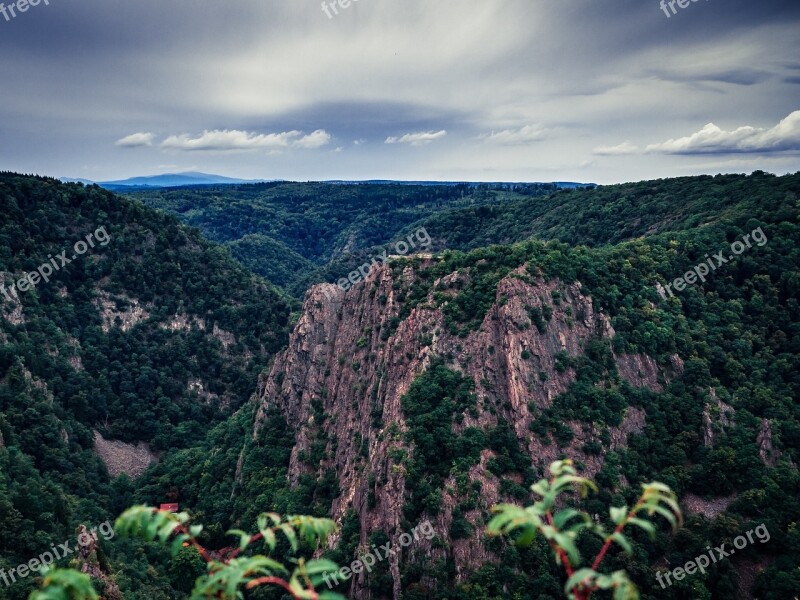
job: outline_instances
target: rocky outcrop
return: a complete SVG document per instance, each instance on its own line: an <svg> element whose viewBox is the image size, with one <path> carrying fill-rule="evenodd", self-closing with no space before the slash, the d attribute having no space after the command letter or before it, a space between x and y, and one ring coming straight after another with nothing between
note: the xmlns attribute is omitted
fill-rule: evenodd
<svg viewBox="0 0 800 600"><path fill-rule="evenodd" d="M15 280L12 274L0 272L0 286L7 288L4 293L0 294L0 316L13 325L22 325L26 322L21 301L19 299L19 293L25 292L16 292L11 290L11 286Z"/></svg>
<svg viewBox="0 0 800 600"><path fill-rule="evenodd" d="M772 426L771 421L767 419L762 419L757 438L757 443L760 460L768 467L774 467L782 454L774 448Z"/></svg>
<svg viewBox="0 0 800 600"><path fill-rule="evenodd" d="M325 470L334 470L341 492L331 505L331 515L339 521L352 508L361 522L362 544L367 544L369 533L381 529L395 542L400 534L407 495L404 466L391 458L399 452L414 452L405 442L406 423L400 401L416 377L428 367L433 357L440 357L474 383L477 408L459 416L457 430L472 427L488 430L502 423L509 424L536 469L566 455L586 466L584 472L593 476L602 466L605 452L586 454L582 449L588 442L600 443L602 428L591 423L567 422L575 436L567 448L532 433L531 426L541 412L551 406L555 398L568 390L576 375L570 359L582 355L589 340L614 336L608 317L597 310L579 283L566 283L530 275L523 266L498 282L494 302L479 327L461 338L447 330L442 304L469 281L469 270L453 273L436 282L427 302L419 303L400 320L404 296L416 281L417 271L409 265L396 277L390 265L374 269L365 282L347 291L325 283L309 290L289 345L259 382L260 405L256 419L256 434L271 408L277 408L295 430L296 440L289 469L290 482L297 483L303 474L321 475ZM421 553L433 561L451 557L459 582L492 557L480 535L442 545L421 539L409 552ZM468 474L481 489L481 504L464 516L476 529L484 527L485 510L503 499L498 479L485 468L494 454L487 448ZM616 356L621 376L633 384L658 390L665 379L652 359L644 355ZM628 407L619 426L609 428L610 442L606 450L624 447L630 434L644 431L645 411ZM459 502L452 478L444 484L442 510L430 518L440 539L448 540L454 509ZM409 557L397 555L391 561L390 569L399 598L399 563ZM354 598L370 598L368 588L356 580L349 594ZM318 462L309 460L312 450L324 447L324 458Z"/></svg>
<svg viewBox="0 0 800 600"><path fill-rule="evenodd" d="M704 444L707 448L712 446L716 435L733 425L733 421L736 413L735 409L718 398L717 397L715 388L709 388L709 401L705 406L703 414L703 432Z"/></svg>
<svg viewBox="0 0 800 600"><path fill-rule="evenodd" d="M106 334L114 327L118 327L123 331L127 331L150 317L150 308L143 305L136 299L125 296L113 297L105 291L98 291L95 303L102 319L102 329Z"/></svg>
<svg viewBox="0 0 800 600"><path fill-rule="evenodd" d="M88 575L94 580L102 582L102 594L99 600L123 600L123 596L117 584L109 572L110 566L104 556L98 542L96 533L91 532L84 525L80 525L78 529L77 561L80 565L80 571Z"/></svg>

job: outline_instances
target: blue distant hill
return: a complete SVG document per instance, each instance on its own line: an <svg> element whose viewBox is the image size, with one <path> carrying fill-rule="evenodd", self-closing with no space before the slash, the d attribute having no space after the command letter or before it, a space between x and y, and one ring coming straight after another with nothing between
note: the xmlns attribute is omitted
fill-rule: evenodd
<svg viewBox="0 0 800 600"><path fill-rule="evenodd" d="M263 179L253 180L240 179L199 172L183 172L149 176L141 176L118 180L95 182L87 179L61 178L61 181L68 183L82 183L88 185L96 183L101 187L114 191L137 189L182 187L188 186L223 185L234 185L269 182L277 180L267 180ZM321 182L333 185L352 185L356 184L369 185L389 184L400 185L433 186L449 186L464 185L472 187L486 185L496 188L512 187L518 185L552 185L558 188L572 188L597 187L592 183L562 182L474 182L440 181L355 180L330 180Z"/></svg>
<svg viewBox="0 0 800 600"><path fill-rule="evenodd" d="M123 180L98 182L99 186L109 189L140 187L150 188L155 187L173 187L207 185L227 185L259 182L264 180L249 180L225 177L223 176L198 172L186 172L182 173L135 177Z"/></svg>
<svg viewBox="0 0 800 600"><path fill-rule="evenodd" d="M597 187L596 183L562 182L492 182L488 181L484 182L448 181L410 181L388 180L327 180L322 182L336 185L355 184L385 184L406 185L429 186L449 186L464 185L472 187L483 186L490 186L495 188L510 187L521 185L552 185L558 188L576 188Z"/></svg>

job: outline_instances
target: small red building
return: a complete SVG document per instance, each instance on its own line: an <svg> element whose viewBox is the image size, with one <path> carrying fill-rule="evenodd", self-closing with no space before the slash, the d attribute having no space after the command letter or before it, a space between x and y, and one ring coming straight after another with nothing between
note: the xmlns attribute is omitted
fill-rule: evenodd
<svg viewBox="0 0 800 600"><path fill-rule="evenodd" d="M160 505L160 509L161 511L165 511L173 513L175 513L179 512L179 504L177 503L165 503Z"/></svg>

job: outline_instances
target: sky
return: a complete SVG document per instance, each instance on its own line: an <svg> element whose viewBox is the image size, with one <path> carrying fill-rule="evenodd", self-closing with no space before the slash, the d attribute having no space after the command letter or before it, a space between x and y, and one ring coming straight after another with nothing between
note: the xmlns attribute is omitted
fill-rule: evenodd
<svg viewBox="0 0 800 600"><path fill-rule="evenodd" d="M297 180L370 179L478 181L572 181L609 183L708 173L748 173L757 169L780 174L800 171L800 3L795 0L682 0L660 5L660 0L346 0L328 3L317 0L43 0L0 1L0 159L0 170L102 180L197 170L231 177Z"/></svg>

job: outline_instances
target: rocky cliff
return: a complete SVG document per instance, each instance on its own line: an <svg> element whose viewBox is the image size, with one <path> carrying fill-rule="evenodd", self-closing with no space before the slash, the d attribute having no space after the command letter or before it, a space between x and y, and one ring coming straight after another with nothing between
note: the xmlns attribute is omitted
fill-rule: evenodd
<svg viewBox="0 0 800 600"><path fill-rule="evenodd" d="M402 457L415 451L407 436L408 424L401 401L416 378L438 358L473 384L475 407L458 416L453 427L457 433L471 427L486 431L507 423L538 476L550 462L567 454L584 466L584 472L593 476L602 466L604 452L587 453L582 450L588 442L602 443L599 428L592 423L566 422L573 434L571 442L561 447L550 433L544 436L531 432L532 422L576 381L573 357L581 356L590 340L611 340L615 334L608 318L596 310L580 284L540 278L521 267L499 281L494 302L479 327L461 338L446 327L443 307L471 275L468 269L447 275L435 282L427 300L404 312L403 302L422 268L436 259L419 258L400 269L387 265L373 271L366 281L345 292L336 286L320 285L310 290L288 346L260 382L260 405L256 425L257 431L270 409L277 408L295 430L296 440L288 476L295 485L304 473L319 476L333 469L341 490L331 506L331 515L340 522L352 508L360 521L362 547L369 547L369 534L379 529L395 542L410 524L404 521L404 505L410 496ZM457 583L485 562L496 560L480 534L452 540L449 533L461 498L453 475L444 482L440 512L428 515L442 544L423 539L389 559L395 599L399 597L401 566L407 559L435 562L445 557L454 563ZM468 473L471 483L480 486L479 503L462 514L476 532L482 529L487 508L504 499L500 479L487 468L494 452L486 447ZM614 356L618 373L633 386L659 389L665 378L649 355ZM620 417L618 426L609 428L602 444L607 451L626 445L628 434L641 432L646 424L643 409L628 407ZM366 573L355 578L350 593L355 598L371 598Z"/></svg>

